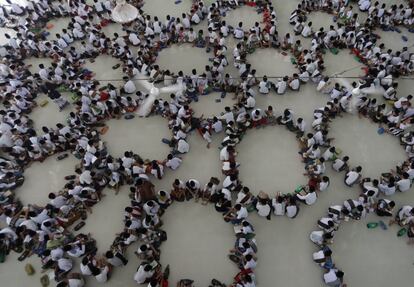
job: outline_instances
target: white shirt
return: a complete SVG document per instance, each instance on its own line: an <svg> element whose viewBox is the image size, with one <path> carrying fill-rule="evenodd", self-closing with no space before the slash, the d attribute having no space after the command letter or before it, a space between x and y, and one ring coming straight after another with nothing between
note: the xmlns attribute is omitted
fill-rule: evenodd
<svg viewBox="0 0 414 287"><path fill-rule="evenodd" d="M223 129L223 125L221 121L216 121L213 125L212 123L212 127L216 133L220 133Z"/></svg>
<svg viewBox="0 0 414 287"><path fill-rule="evenodd" d="M58 247L59 248L52 249L50 253L50 256L53 261L56 261L63 257L64 253L63 249Z"/></svg>
<svg viewBox="0 0 414 287"><path fill-rule="evenodd" d="M236 39L242 39L244 37L244 33L243 29L242 29L238 27L234 29L234 35Z"/></svg>
<svg viewBox="0 0 414 287"><path fill-rule="evenodd" d="M237 219L242 219L247 218L248 214L248 212L246 208L244 207L240 207L242 208L238 211L237 212Z"/></svg>
<svg viewBox="0 0 414 287"><path fill-rule="evenodd" d="M264 217L269 215L271 210L270 206L267 204L263 205L263 204L258 203L256 204L256 208L258 211L258 215Z"/></svg>
<svg viewBox="0 0 414 287"><path fill-rule="evenodd" d="M307 25L306 24L302 31L302 33L301 33L303 37L307 37L310 36L311 32L311 27L310 27Z"/></svg>
<svg viewBox="0 0 414 287"><path fill-rule="evenodd" d="M185 153L189 152L190 145L189 147L189 145L184 139L180 139L178 142L177 146L177 150L181 153Z"/></svg>
<svg viewBox="0 0 414 287"><path fill-rule="evenodd" d="M200 23L200 19L197 13L194 13L191 19L191 21L195 23L196 24Z"/></svg>
<svg viewBox="0 0 414 287"><path fill-rule="evenodd" d="M82 274L88 276L92 275L92 273L89 267L87 266L89 265L83 265L82 262L80 265L80 269Z"/></svg>
<svg viewBox="0 0 414 287"><path fill-rule="evenodd" d="M71 260L69 259L64 258L60 258L58 261L58 266L60 270L66 271L70 271L72 269L73 265Z"/></svg>
<svg viewBox="0 0 414 287"><path fill-rule="evenodd" d="M403 220L407 218L412 218L413 216L411 215L411 211L413 207L408 205L406 205L402 207L398 213L398 217Z"/></svg>
<svg viewBox="0 0 414 287"><path fill-rule="evenodd" d="M227 147L223 147L225 148L221 149L220 154L220 160L223 161L228 161L229 159L229 154L227 150Z"/></svg>
<svg viewBox="0 0 414 287"><path fill-rule="evenodd" d="M297 206L293 205L289 205L291 206L286 207L286 213L287 217L292 218L296 215L298 210L297 211Z"/></svg>
<svg viewBox="0 0 414 287"><path fill-rule="evenodd" d="M171 159L166 162L166 166L172 169L172 170L176 170L180 165L182 162L181 158L175 157Z"/></svg>
<svg viewBox="0 0 414 287"><path fill-rule="evenodd" d="M125 92L131 94L135 92L136 91L136 87L133 81L130 80L125 83L124 88Z"/></svg>
<svg viewBox="0 0 414 287"><path fill-rule="evenodd" d="M92 182L91 172L88 170L86 170L80 175L79 180L80 178L80 183L83 184L91 184Z"/></svg>
<svg viewBox="0 0 414 287"><path fill-rule="evenodd" d="M285 214L285 202L279 203L278 203L276 199L273 199L272 201L272 205L274 209L274 214L278 216L281 216Z"/></svg>
<svg viewBox="0 0 414 287"><path fill-rule="evenodd" d="M393 195L396 191L396 186L394 185L390 186L386 183L380 183L379 186L378 185L380 191L384 193L384 194L388 196Z"/></svg>
<svg viewBox="0 0 414 287"><path fill-rule="evenodd" d="M23 9L18 5L15 3L11 3L11 6L13 13L17 14L21 14L23 13Z"/></svg>
<svg viewBox="0 0 414 287"><path fill-rule="evenodd" d="M222 119L226 121L226 123L228 123L232 121L234 122L234 117L233 112L227 112L221 116L220 119Z"/></svg>
<svg viewBox="0 0 414 287"><path fill-rule="evenodd" d="M338 172L340 171L340 167L341 169L345 163L345 162L340 159L337 159L333 162L332 167L333 169Z"/></svg>
<svg viewBox="0 0 414 287"><path fill-rule="evenodd" d="M323 276L324 280L326 284L332 283L338 280L338 277L336 275L336 271L338 270L334 269L330 269L329 272L325 273Z"/></svg>
<svg viewBox="0 0 414 287"><path fill-rule="evenodd" d="M401 192L404 192L409 190L411 186L411 182L410 179L402 179L400 180L396 183L398 187Z"/></svg>
<svg viewBox="0 0 414 287"><path fill-rule="evenodd" d="M299 79L293 79L290 83L289 85L291 89L296 91L297 90L299 89L300 83Z"/></svg>
<svg viewBox="0 0 414 287"><path fill-rule="evenodd" d="M56 208L59 208L66 204L67 199L63 196L56 196L56 198L51 200L50 203L52 205Z"/></svg>
<svg viewBox="0 0 414 287"><path fill-rule="evenodd" d="M315 203L317 199L317 195L316 192L311 192L303 196L299 194L297 194L297 197L302 200L305 200L305 202L307 205L311 205Z"/></svg>
<svg viewBox="0 0 414 287"><path fill-rule="evenodd" d="M134 33L130 33L128 39L129 37L129 41L133 44L132 45L136 46L140 44L141 41L140 40L136 34Z"/></svg>
<svg viewBox="0 0 414 287"><path fill-rule="evenodd" d="M253 259L249 260L251 261L246 262L244 266L243 265L244 269L254 269L257 265L256 261Z"/></svg>
<svg viewBox="0 0 414 287"><path fill-rule="evenodd" d="M255 97L249 96L246 101L245 107L248 108L254 108L256 104L256 100L253 98Z"/></svg>
<svg viewBox="0 0 414 287"><path fill-rule="evenodd" d="M259 92L263 94L265 94L269 93L269 87L268 89L269 84L268 82L262 81L259 84Z"/></svg>
<svg viewBox="0 0 414 287"><path fill-rule="evenodd" d="M359 1L359 9L362 11L367 11L371 5L371 1L367 0L362 0L364 1Z"/></svg>
<svg viewBox="0 0 414 287"><path fill-rule="evenodd" d="M144 269L144 265L141 265L138 270L135 274L134 276L134 280L139 284L143 284L146 280L152 277L154 273L154 271L150 270L152 271L146 272Z"/></svg>
<svg viewBox="0 0 414 287"><path fill-rule="evenodd" d="M229 190L226 188L222 188L221 193L225 196L223 197L227 200L231 200L232 198L232 196L230 190Z"/></svg>
<svg viewBox="0 0 414 287"><path fill-rule="evenodd" d="M68 279L68 286L71 287L83 287L85 284L83 280L84 279Z"/></svg>
<svg viewBox="0 0 414 287"><path fill-rule="evenodd" d="M287 86L287 83L284 81L279 81L276 85L278 95L279 94L284 94L286 90Z"/></svg>
<svg viewBox="0 0 414 287"><path fill-rule="evenodd" d="M323 182L325 181L321 181L319 184L319 189L320 191L324 191L328 189L327 188L329 187L329 181Z"/></svg>
<svg viewBox="0 0 414 287"><path fill-rule="evenodd" d="M101 269L101 273L95 276L95 277L97 281L97 282L102 283L107 282L108 278L107 275L109 271L109 270L108 266L104 266L106 267L102 270Z"/></svg>
<svg viewBox="0 0 414 287"><path fill-rule="evenodd" d="M359 173L358 173L355 171L349 171L347 174L345 182L349 185L351 185L355 183L359 177Z"/></svg>

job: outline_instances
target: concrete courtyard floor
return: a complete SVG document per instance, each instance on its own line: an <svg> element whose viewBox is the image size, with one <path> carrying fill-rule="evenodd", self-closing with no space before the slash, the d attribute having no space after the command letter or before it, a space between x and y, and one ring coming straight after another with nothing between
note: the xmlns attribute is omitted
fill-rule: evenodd
<svg viewBox="0 0 414 287"><path fill-rule="evenodd" d="M316 221L325 214L329 206L357 196L359 190L345 187L342 174L336 174L328 167L327 175L332 181L328 191L321 193L317 203L311 207L303 207L297 219L274 218L270 222L253 214L248 218L254 224L259 249L256 273L258 286L298 286L317 287L322 286L322 272L312 261L312 253L316 250L309 238L309 233L316 228ZM198 287L207 287L212 277L230 283L236 271L234 265L227 257L227 251L232 248L235 238L231 225L225 223L212 207L198 204L177 203L168 209L162 220L169 239L162 246L162 263L171 265L171 283L183 278L193 278ZM396 236L394 230L370 230L365 227L367 221L343 223L333 244L334 258L338 266L345 271L346 281L350 287L399 286L412 286L414 278L414 249ZM264 129L250 131L237 148L239 156L241 179L255 194L262 190L273 196L277 191L290 192L298 185L306 182L303 165L298 154L298 146L294 136L281 127L268 127ZM330 136L335 138L334 145L341 148L344 154L349 155L353 166L362 165L364 176L377 177L405 159L405 154L397 139L387 135L378 135L376 125L355 115L347 115L335 120L331 125ZM112 154L119 157L125 150L132 150L145 158L163 159L168 152L167 146L161 143L161 139L170 135L166 120L160 117L136 118L132 121L116 120L108 121L109 131L103 138ZM193 133L189 136L190 152L184 156L184 161L179 170L167 173L161 181L154 179L157 190L170 188L172 182L176 177L185 180L195 177L204 185L212 175L222 178L218 147L224 135L216 135L211 148L207 149L199 134ZM44 204L49 192L58 191L64 184L64 176L73 173L78 160L70 157L58 162L53 157L40 164L33 164L25 172L26 182L16 192L24 203ZM95 208L81 232L89 232L95 237L102 252L110 245L116 233L121 231L124 207L129 203L127 186L116 197L110 189L106 191L107 196ZM314 109L323 106L328 100L327 96L316 92L314 84L308 84L298 93L289 92L281 97L272 93L266 96L257 95L257 106L263 108L272 105L279 114L286 107L293 109L296 117L302 116L310 125ZM161 68L189 73L193 67L201 72L208 63L209 55L202 50L188 46L174 46L161 52L157 61ZM1 286L39 286L40 269L37 260L33 257L22 263L18 262L15 254L8 257L6 263L0 265ZM274 50L259 50L248 59L259 75L282 75L294 73L295 68ZM174 5L173 1L157 0L147 0L143 10L151 15L157 15L162 22L167 14L179 16L188 9L190 1L186 0L180 5ZM116 269L106 286L134 286L133 275L139 263L133 252L138 245L132 245L129 250L129 263L125 268ZM70 108L60 113L54 103L38 108L29 116L34 120L36 128L65 121ZM358 66L346 75L358 76L361 72L356 61L349 56L345 50L335 56L328 54L325 60L328 74L333 74ZM213 93L200 98L199 102L192 105L197 115L213 116L224 110L224 106L234 104L229 95L220 103L215 103L220 94ZM119 72L109 68L117 61L107 56L102 56L94 62L87 65L96 74L96 79L113 79L120 78ZM274 1L280 24L280 35L292 30L287 21L290 14L299 1ZM235 26L241 20L248 26L261 19L251 8L243 8L229 13L228 22ZM404 47L404 43L395 32L378 32L386 45L394 49ZM402 203L414 204L414 191L393 196L399 207ZM333 19L322 19L324 14L318 13L311 16L315 27L329 27ZM399 90L400 97L412 92L412 81L401 80ZM36 269L34 277L24 275L24 265L32 262ZM55 29L66 26L68 19L60 19L55 22ZM27 59L35 68L44 59ZM107 28L109 33L120 30L118 25L112 24ZM99 286L95 280L88 280L88 286ZM228 51L230 60L233 47L229 45Z"/></svg>

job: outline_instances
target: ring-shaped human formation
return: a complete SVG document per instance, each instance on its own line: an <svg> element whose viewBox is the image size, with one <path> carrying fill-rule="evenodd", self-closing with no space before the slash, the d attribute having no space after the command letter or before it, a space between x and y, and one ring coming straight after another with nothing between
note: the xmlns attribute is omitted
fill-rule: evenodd
<svg viewBox="0 0 414 287"><path fill-rule="evenodd" d="M329 178L323 175L326 163L331 161L333 170L346 172L344 183L349 186L361 183L362 192L360 197L329 208L328 215L317 222L321 230L311 233L311 239L322 249L314 254L314 260L326 270L324 282L336 287L343 284L343 273L333 263L328 245L342 220L363 218L367 212L375 211L379 216L392 216L394 207L393 201L377 196L409 191L414 173L414 165L411 161L413 139L409 129L412 123L411 96L398 98L396 79L412 73L413 58L407 48L394 52L377 43L378 37L372 32L375 27L398 31L398 26L412 24L411 8L393 5L391 9L359 0L359 8L368 14L368 19L361 24L351 7L326 1L301 3L292 13L290 19L295 35L312 39L311 47L307 50L290 33L278 38L276 13L270 1L217 1L207 7L201 0L194 0L191 11L178 18L168 17L165 23L140 11L138 19L122 26L127 36L107 37L101 29L111 24L111 13L114 3L97 1L90 6L81 1L29 2L25 8L13 3L2 8L1 25L15 30L16 36L6 35L8 42L3 48L1 67L2 100L1 147L3 153L1 187L1 214L7 226L0 231L1 247L0 254L3 261L10 250L21 253L19 261L36 254L41 258L44 270L51 269L58 286L83 286L83 276L94 276L98 282L106 282L113 268L127 264L126 248L138 240L141 244L135 254L143 260L134 276L135 282L158 286L168 285L168 268L161 268L159 246L168 237L161 227L160 217L173 201L195 200L205 204L211 203L227 222L233 224L237 239L229 257L240 269L231 286L255 286L254 270L258 261L254 227L247 221L248 213L255 210L263 217L286 215L292 219L297 216L299 201L311 206L316 200L316 194L329 188ZM279 194L274 198L263 192L254 197L239 179L235 147L249 129L277 124L284 126L297 136L309 181L290 194ZM347 156L340 156L340 150L331 145L328 135L329 122L339 114L350 111L356 112L380 124L379 133L387 132L399 137L408 155L408 160L391 172L382 174L379 180L362 178L361 167L350 168ZM107 132L106 119L132 119L136 116L158 115L167 119L173 136L162 140L172 148L166 160L147 160L128 150L121 158L111 157L99 135ZM222 184L214 177L203 187L196 179L174 181L171 191L155 191L150 178L162 179L165 169L177 170L182 160L180 155L189 152L187 138L194 129L206 140L208 148L214 134L226 133L220 152L225 177ZM62 161L70 152L81 161L74 174L65 177L66 183L62 190L48 195L47 206L30 204L24 207L15 195L15 189L24 183L24 170L34 161L42 161L55 153ZM105 186L117 190L124 185L130 185L131 205L125 208L124 226L102 258L98 255L94 239L89 235L77 232L82 226L93 206L101 201ZM329 95L330 99L325 106L314 111L313 133L309 132L303 118L294 118L293 110L287 109L278 117L271 107L262 109L255 104L256 85L260 94L268 94L272 88L279 95L289 90L299 92L300 86L308 82L316 83L318 91ZM161 69L155 62L159 51L172 45L186 43L213 53L212 64L203 73L177 74ZM339 49L350 49L366 67L364 78L347 85L333 82L338 75L323 77L323 54L329 51L335 54ZM297 75L276 77L278 82L272 82L273 76L258 76L247 60L247 55L261 48L279 49L298 70ZM45 93L60 109L74 107L65 124L42 128L42 134L36 131L29 116L32 109L49 104L48 99L36 103L37 94ZM209 119L193 117L190 103L212 91L221 92L221 96L234 95L235 106L226 108L224 113ZM120 87L100 82L84 65L102 54L112 56L121 61L124 76ZM228 26L223 18L228 11L246 4L263 16L263 21L246 30L242 22L236 27ZM305 24L307 14L317 9L331 13L339 24L328 31L313 31L310 23ZM398 234L413 236L413 208L407 204L400 209L394 221L403 227ZM232 52L233 62L239 73L236 77L225 72L228 65L226 39L231 33L238 42ZM68 27L55 35L55 40L48 40L52 17L71 17ZM51 58L51 67L40 65L37 73L31 73L23 61L31 57ZM369 97L372 88L382 88L385 105ZM72 272L74 258L80 258L81 273ZM207 20L207 31L192 29ZM191 286L192 279L182 279L178 286ZM161 93L171 93L169 102L158 97ZM48 285L49 276L42 276L42 285ZM212 280L211 286L226 286L216 280ZM72 104L61 93L71 93ZM143 1L130 1L134 6L141 7ZM28 263L25 270L33 274L33 267ZM138 91L137 83L147 91ZM138 50L135 57L131 47Z"/></svg>

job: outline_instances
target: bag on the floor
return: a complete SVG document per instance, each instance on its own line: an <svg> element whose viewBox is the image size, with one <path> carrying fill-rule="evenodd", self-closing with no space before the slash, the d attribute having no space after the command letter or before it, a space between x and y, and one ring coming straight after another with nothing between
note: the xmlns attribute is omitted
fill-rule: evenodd
<svg viewBox="0 0 414 287"><path fill-rule="evenodd" d="M246 206L246 208L249 213L255 211L256 210L254 205L253 204L249 204L251 205Z"/></svg>
<svg viewBox="0 0 414 287"><path fill-rule="evenodd" d="M229 254L231 255L228 255L229 259L233 262L237 264L241 263L240 262L240 258L233 254Z"/></svg>
<svg viewBox="0 0 414 287"><path fill-rule="evenodd" d="M83 226L85 226L86 223L83 221L81 221L81 222L77 224L74 228L75 232L76 231L80 230Z"/></svg>
<svg viewBox="0 0 414 287"><path fill-rule="evenodd" d="M69 156L68 153L63 153L65 154L62 154L57 157L57 161L60 161L68 157Z"/></svg>
<svg viewBox="0 0 414 287"><path fill-rule="evenodd" d="M4 250L0 250L0 263L4 263L6 258L6 251Z"/></svg>
<svg viewBox="0 0 414 287"><path fill-rule="evenodd" d="M109 126L107 126L103 127L100 131L101 136L102 135L106 134L109 129Z"/></svg>
<svg viewBox="0 0 414 287"><path fill-rule="evenodd" d="M212 282L213 286L218 287L226 287L227 285L223 283L222 283L216 279L212 279L211 284Z"/></svg>
<svg viewBox="0 0 414 287"><path fill-rule="evenodd" d="M397 232L397 236L400 237L404 236L407 232L407 229L406 228L402 228Z"/></svg>
<svg viewBox="0 0 414 287"><path fill-rule="evenodd" d="M72 180L76 179L76 175L67 175L69 176L65 176L64 179L67 180Z"/></svg>
<svg viewBox="0 0 414 287"><path fill-rule="evenodd" d="M369 222L371 223L367 223L367 228L369 229L373 229L378 227L380 225L376 222Z"/></svg>
<svg viewBox="0 0 414 287"><path fill-rule="evenodd" d="M40 282L42 287L48 287L50 283L49 276L46 274L44 275L40 278Z"/></svg>
<svg viewBox="0 0 414 287"><path fill-rule="evenodd" d="M39 105L41 106L39 107L44 107L50 102L46 99L42 101L41 101Z"/></svg>
<svg viewBox="0 0 414 287"><path fill-rule="evenodd" d="M125 120L130 120L136 117L132 114L128 114L124 116Z"/></svg>
<svg viewBox="0 0 414 287"><path fill-rule="evenodd" d="M26 250L18 257L18 261L20 261L20 262L26 259L30 252L30 250Z"/></svg>
<svg viewBox="0 0 414 287"><path fill-rule="evenodd" d="M189 279L183 279L179 281L178 284L179 287L192 287L194 282L193 280Z"/></svg>
<svg viewBox="0 0 414 287"><path fill-rule="evenodd" d="M25 270L27 274L28 275L30 276L34 274L35 272L34 267L30 264L26 264L25 266Z"/></svg>
<svg viewBox="0 0 414 287"><path fill-rule="evenodd" d="M162 138L161 142L162 140L162 143L169 145L171 141L165 138Z"/></svg>
<svg viewBox="0 0 414 287"><path fill-rule="evenodd" d="M330 51L332 54L337 55L339 52L340 51L336 48L331 48Z"/></svg>

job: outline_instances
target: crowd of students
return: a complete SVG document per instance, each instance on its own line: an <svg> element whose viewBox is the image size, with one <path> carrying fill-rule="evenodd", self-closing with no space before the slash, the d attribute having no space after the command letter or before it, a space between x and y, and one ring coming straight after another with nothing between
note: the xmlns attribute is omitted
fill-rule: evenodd
<svg viewBox="0 0 414 287"><path fill-rule="evenodd" d="M232 285L238 287L255 287L254 270L258 261L254 229L247 219L248 213L253 211L270 220L272 216L297 217L300 203L313 206L318 195L329 187L330 179L324 174L328 163L337 172L345 172L344 182L348 187L360 183L363 192L359 200L348 200L341 206L331 206L329 216L317 222L321 230L312 234L312 240L323 248L314 257L327 271L323 278L329 286L341 286L344 274L331 262L331 250L325 245L331 241L340 221L345 218L362 219L366 212L374 211L381 216L391 216L395 204L387 199L376 199L381 194L388 195L409 190L414 176L413 149L413 135L409 129L413 121L412 96L397 97L397 78L411 73L414 57L407 46L400 51L393 51L380 44L372 29L378 26L385 30L394 29L399 25L412 25L412 9L404 6L383 7L375 3L358 2L362 11L367 10L368 18L362 23L346 1L302 1L289 18L295 32L279 39L276 13L270 1L216 1L207 7L202 0L194 0L190 12L176 18L170 16L164 21L146 14L140 8L137 20L124 26L125 37L115 33L111 39L102 30L111 20L112 1L95 0L92 6L83 1L42 1L29 2L25 8L13 3L0 9L0 23L15 30L16 36L7 35L0 67L1 98L4 108L0 113L0 146L2 150L0 182L0 218L5 227L0 230L0 254L3 259L11 251L21 252L20 260L35 254L41 258L44 270L53 270L58 286L84 286L84 277L94 277L99 283L109 280L113 268L127 265L126 248L137 241L140 245L135 254L142 260L133 279L139 284L162 287L168 279L168 268L161 269L159 247L166 237L160 217L173 201L194 200L203 204L211 203L227 222L233 224L237 240L229 256L240 269ZM281 124L296 135L309 181L291 193L279 193L273 199L264 191L255 196L239 179L236 147L248 130ZM150 114L166 117L173 136L165 141L171 148L171 152L165 160L145 160L129 150L120 158L111 157L100 137L106 120L132 117L149 96L138 90L136 76L147 75L150 82L167 86L178 82L185 86L185 91L170 95L170 100L155 99ZM410 159L378 179L362 179L362 168L349 166L349 157L341 155L328 136L329 122L336 117L353 110L381 125L381 130L399 137ZM220 152L224 181L213 178L203 186L197 179L174 180L171 191L155 191L152 178L162 179L166 171L179 169L183 155L191 150L186 137L193 131L199 133L210 147L214 134L226 133ZM23 206L15 195L15 189L24 183L24 171L32 162L69 151L81 161L73 175L67 176L64 189L48 194L48 204ZM69 231L83 227L78 221L84 220L104 195L103 189L108 186L117 192L122 185L130 185L131 205L125 208L124 226L107 252L98 255L95 240L89 235ZM306 122L289 109L277 116L272 106L262 109L256 106L256 93L268 94L272 88L278 94L298 90L309 81L317 84L317 90L330 96L326 105L315 110L311 133ZM185 43L212 52L211 64L202 71L193 70L190 75L163 70L155 63L158 51L171 45ZM324 76L323 52L346 48L351 50L359 60L367 66L365 76L348 87ZM247 60L247 55L260 48L276 48L292 55L292 62L299 72L273 82L265 76L259 78ZM30 118L30 111L40 108L36 101L42 92L62 110L72 106L67 122L36 131ZM100 55L110 55L120 60L125 77L121 86L102 85L84 65ZM237 102L222 113L211 118L194 117L190 103L212 91L234 94ZM248 28L241 22L235 27L230 26L222 19L228 11L244 4L252 6L263 15L264 28L259 22ZM333 14L338 22L326 31L322 28L314 32L310 21L306 25L307 14L318 9ZM51 40L45 27L52 17L69 17L71 22ZM414 235L412 216L414 211L405 205L395 219L401 225L408 226L410 238ZM24 60L30 57L51 58L52 65L40 64L36 73L31 73ZM227 38L233 36L237 42L232 52L232 59L227 58ZM381 89L385 103L369 96L368 90L374 88ZM310 48L306 50L295 36L312 38ZM239 72L236 78L224 71L232 62ZM204 20L208 23L207 33L194 27ZM80 273L72 272L76 258L80 258ZM192 285L191 279L178 282L181 287ZM72 93L72 104L67 100L62 91ZM224 286L219 281L213 280L211 286ZM136 7L142 7L142 1L134 1Z"/></svg>
<svg viewBox="0 0 414 287"><path fill-rule="evenodd" d="M400 138L400 142L406 150L408 159L403 163L388 173L380 174L378 179L362 178L362 167L358 166L353 168L349 167L349 157L335 160L332 167L336 172L345 172L344 183L349 187L360 185L361 193L357 199L348 199L342 204L329 206L327 215L318 220L318 230L311 233L310 238L320 249L313 254L313 260L323 268L324 272L323 279L327 286L347 286L344 282L344 272L335 265L332 258L332 251L329 246L333 241L334 236L341 222L351 219L358 220L365 218L367 214L372 212L381 217L395 217L389 224L398 223L408 235L408 243L412 244L414 236L414 208L409 205L404 205L396 212L396 203L386 197L392 195L396 192L407 192L411 188L413 176L411 147L410 142L412 134L410 127L413 122L412 96L397 97L398 77L411 74L413 66L413 54L409 52L407 46L399 51L393 51L385 48L384 44L378 44L378 36L372 33L372 28L379 27L386 31L391 30L399 31L398 25L412 26L412 8L402 5L393 5L387 8L385 4L380 5L373 1L359 1L358 4L361 11L369 13L367 19L363 22L358 22L358 14L353 12L352 6L346 6L346 3L323 1L319 3L305 0L292 15L291 19L299 33L304 26L300 19L306 12L319 10L334 14L338 21L337 28L331 26L330 31L325 34L320 30L316 32L311 31L312 37L312 46L317 47L323 46L328 49L343 48L351 49L358 59L367 66L366 74L358 83L354 82L347 88L337 83L327 84L331 81L327 76L319 82L317 89L324 93L329 94L332 103L337 106L337 111L344 112L358 112L361 117L365 117L380 125L379 133L387 132ZM382 96L382 100L371 96L373 86ZM326 110L327 116L326 124L338 114ZM379 221L383 228L388 228L384 223Z"/></svg>
<svg viewBox="0 0 414 287"><path fill-rule="evenodd" d="M84 1L76 2L55 1L53 6L46 1L39 1L24 8L12 3L10 10L3 9L2 24L15 30L16 36L5 35L9 42L5 46L5 54L1 64L2 101L5 108L2 112L1 135L1 148L5 155L2 159L1 217L6 226L0 230L2 261L11 250L21 253L19 261L36 254L41 258L43 270L53 270L57 286L84 286L84 276L94 277L99 282L106 282L109 278L113 268L127 264L125 248L138 240L141 244L136 253L143 261L133 278L138 284L147 283L151 286L160 286L165 280L159 264L159 245L165 238L159 218L171 201L169 192L163 191L155 192L150 177L163 178L164 168L177 169L182 161L177 155L188 152L187 133L192 129L207 130L199 124L210 125L208 121L193 118L189 104L192 96L204 93L207 88L207 75L186 79L189 91L184 95L171 95L171 103L155 102L152 112L168 118L173 135L170 144L172 151L165 161L145 161L136 154L127 151L122 158L114 158L108 154L105 145L99 136L99 128L103 121L136 111L147 96L138 91L133 79L138 73L148 74L152 81L184 81L182 72L175 76L159 69L154 63L157 52L165 44L177 43L178 38L174 38L176 26L180 27L180 19L170 19L164 24L141 12L137 22L127 28L127 38L115 34L113 39L108 38L100 29L110 22L111 1L102 2L96 1L93 7L86 5ZM76 169L76 174L65 177L66 183L63 189L48 196L49 200L45 206L31 205L23 206L15 195L14 190L24 182L23 170L35 161L41 161L54 154L61 154L67 150L82 161ZM106 186L118 190L123 183L131 185L131 205L125 208L124 228L104 255L97 254L95 240L88 235L80 233L76 235L70 231L76 222L75 230L83 226L77 222L86 219L94 204L98 203L104 195L102 191ZM74 110L69 116L67 124L58 123L55 127L43 127L41 132L36 131L29 116L32 109L37 108L36 98L39 93L45 93L62 111L69 103L61 93L62 89L71 92ZM91 60L101 54L113 55L122 62L123 71L127 76L122 87L118 88L110 84L102 88L99 82L93 80L93 74L82 67L87 59ZM243 270L254 266L253 252L244 249L251 241L240 234L231 258L239 258L238 266ZM46 31L40 32L35 28L42 28L51 18L71 15L72 19L67 28L56 34L56 40L48 40ZM195 1L191 13L189 25L197 24L204 18L214 19L210 15L218 12L218 7L213 5L209 13L202 1ZM50 67L40 63L38 73L31 73L23 61L29 57L45 57L53 59ZM255 281L246 271L240 273L233 285L250 286ZM185 192L190 193L197 190L196 180L187 182ZM75 258L81 258L80 273L73 272ZM170 194L174 200L180 200L179 186ZM139 50L136 56L131 53L128 45L138 46ZM42 284L47 285L48 277L43 275ZM207 46L204 36L198 45ZM186 14L183 18L183 25L187 25L188 20ZM186 33L191 33L192 27L185 26ZM184 286L189 280L183 280L178 283ZM220 282L212 281L216 286L220 286ZM209 136L206 132L203 137L208 140ZM164 43L165 37L172 37Z"/></svg>

